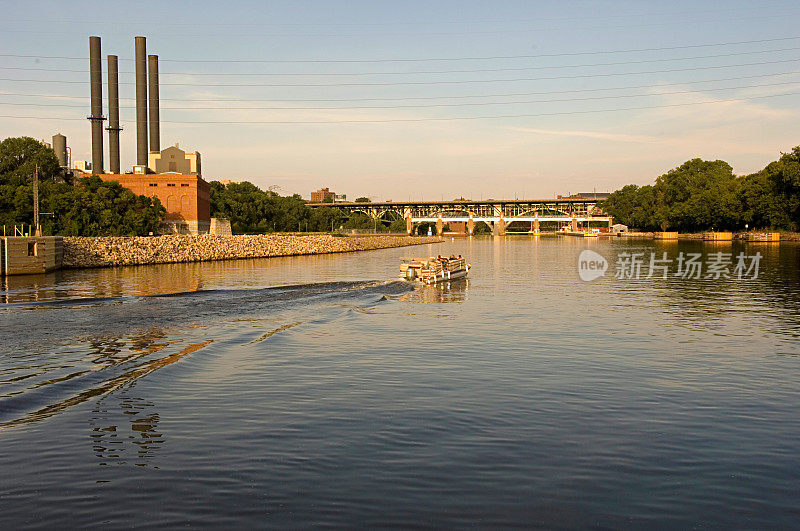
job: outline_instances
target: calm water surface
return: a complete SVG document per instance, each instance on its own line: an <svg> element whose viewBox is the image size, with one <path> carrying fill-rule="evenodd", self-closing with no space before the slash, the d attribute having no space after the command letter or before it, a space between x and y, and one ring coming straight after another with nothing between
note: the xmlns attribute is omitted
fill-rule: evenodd
<svg viewBox="0 0 800 531"><path fill-rule="evenodd" d="M782 528L800 527L800 248L791 244L753 246L510 237L461 239L433 246L339 255L75 271L0 281L0 528L133 526L262 527L349 526L615 528L689 527ZM621 252L668 252L760 252L763 257L758 280L615 279L612 272L590 283L578 280L577 256L588 247L612 260ZM419 289L395 280L399 256L462 253L474 264L469 280Z"/></svg>

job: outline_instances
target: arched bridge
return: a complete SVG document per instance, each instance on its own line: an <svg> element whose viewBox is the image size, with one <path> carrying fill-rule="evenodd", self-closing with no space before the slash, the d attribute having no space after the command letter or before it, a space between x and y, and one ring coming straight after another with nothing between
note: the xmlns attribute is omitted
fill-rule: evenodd
<svg viewBox="0 0 800 531"><path fill-rule="evenodd" d="M352 213L361 212L375 219L405 219L408 233L412 233L416 224L427 222L435 223L440 235L446 223L464 223L465 232L472 235L476 223L485 222L490 226L495 234L504 234L509 224L516 222L529 223L531 232L539 232L541 225L549 226L554 229L567 226L574 230L583 225L602 226L611 227L612 219L598 207L599 199L573 198L536 200L483 200L479 201L465 200L442 201L384 202L364 202L308 203L312 207L330 206Z"/></svg>

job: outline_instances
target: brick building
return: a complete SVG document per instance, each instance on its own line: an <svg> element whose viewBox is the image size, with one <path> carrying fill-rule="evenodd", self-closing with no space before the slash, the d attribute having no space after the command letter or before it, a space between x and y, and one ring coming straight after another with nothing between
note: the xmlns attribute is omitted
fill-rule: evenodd
<svg viewBox="0 0 800 531"><path fill-rule="evenodd" d="M331 201L335 200L335 193L330 191L326 186L326 188L322 188L314 192L311 192L311 202L324 202L328 197Z"/></svg>
<svg viewBox="0 0 800 531"><path fill-rule="evenodd" d="M105 181L117 181L124 187L139 195L158 198L167 211L166 218L166 231L187 234L199 234L208 233L211 221L210 210L210 185L198 175L174 173L140 175L132 174L101 174L100 177Z"/></svg>
<svg viewBox="0 0 800 531"><path fill-rule="evenodd" d="M311 192L311 197L310 201L313 203L319 203L324 202L328 199L333 202L340 201L346 201L346 195L342 194L342 195L337 194L331 191L327 188L322 188L314 192Z"/></svg>

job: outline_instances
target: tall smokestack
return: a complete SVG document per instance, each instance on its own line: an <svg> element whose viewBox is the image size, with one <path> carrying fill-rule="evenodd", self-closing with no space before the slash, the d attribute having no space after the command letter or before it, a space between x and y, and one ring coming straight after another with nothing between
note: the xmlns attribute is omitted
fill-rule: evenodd
<svg viewBox="0 0 800 531"><path fill-rule="evenodd" d="M159 90L158 55L148 55L148 62L149 90L149 122L150 152L160 152L160 130L159 107Z"/></svg>
<svg viewBox="0 0 800 531"><path fill-rule="evenodd" d="M109 150L110 172L114 174L120 174L120 154L119 137L121 129L119 122L118 65L118 57L115 55L108 55L108 89L109 111L109 123L107 128L109 137Z"/></svg>
<svg viewBox="0 0 800 531"><path fill-rule="evenodd" d="M103 128L102 103L102 78L101 55L101 44L100 37L94 36L90 36L89 40L90 54L90 92L91 114L88 118L91 122L92 134L92 172L95 174L103 174L103 137L102 132Z"/></svg>
<svg viewBox="0 0 800 531"><path fill-rule="evenodd" d="M147 121L147 77L146 38L138 35L135 39L135 67L136 89L136 119L137 141L137 165L147 166L148 162Z"/></svg>

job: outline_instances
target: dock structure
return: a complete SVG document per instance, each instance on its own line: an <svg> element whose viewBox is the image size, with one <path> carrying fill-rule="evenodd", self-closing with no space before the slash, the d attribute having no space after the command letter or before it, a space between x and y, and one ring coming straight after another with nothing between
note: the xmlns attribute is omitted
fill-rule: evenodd
<svg viewBox="0 0 800 531"><path fill-rule="evenodd" d="M531 233L540 233L542 225L548 225L554 230L565 226L576 232L579 226L592 224L610 228L613 222L612 218L599 207L600 199L588 198L558 198L560 199L506 200L455 200L451 201L365 202L308 203L312 207L333 206L351 213L360 212L378 220L387 220L402 219L406 220L407 233L411 235L416 224L427 222L436 224L437 235L441 235L445 224L456 223L462 224L467 234L473 234L476 223L483 222L490 226L494 235L504 235L511 223L528 225Z"/></svg>
<svg viewBox="0 0 800 531"><path fill-rule="evenodd" d="M744 239L748 242L760 242L775 243L780 242L781 236L779 232L761 232L759 233L753 232L746 234Z"/></svg>
<svg viewBox="0 0 800 531"><path fill-rule="evenodd" d="M43 274L60 268L63 260L63 241L61 236L0 236L0 274L5 275Z"/></svg>
<svg viewBox="0 0 800 531"><path fill-rule="evenodd" d="M722 232L716 231L718 232L706 232L703 236L703 240L708 241L733 241L734 237L732 232Z"/></svg>
<svg viewBox="0 0 800 531"><path fill-rule="evenodd" d="M657 240L679 240L679 233L675 231L662 231L653 233L653 238Z"/></svg>

